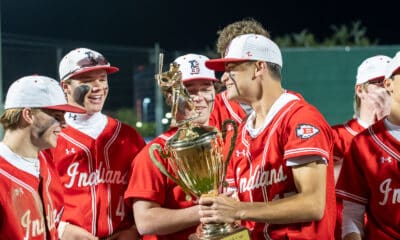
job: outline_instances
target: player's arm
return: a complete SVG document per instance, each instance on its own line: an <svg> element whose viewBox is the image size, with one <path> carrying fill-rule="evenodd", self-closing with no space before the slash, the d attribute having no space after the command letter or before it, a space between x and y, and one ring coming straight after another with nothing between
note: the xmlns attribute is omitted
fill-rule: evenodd
<svg viewBox="0 0 400 240"><path fill-rule="evenodd" d="M161 207L159 204L151 201L140 200L136 199L133 204L133 208L135 220L138 231L141 235L153 234L160 235L169 234L177 232L200 223L199 209L198 205L193 206L188 208L176 209L169 209Z"/></svg>
<svg viewBox="0 0 400 240"><path fill-rule="evenodd" d="M292 168L295 184L297 189L297 193L287 197L268 202L237 202L225 196L221 195L215 198L200 198L201 209L200 214L202 216L201 221L205 223L214 221L219 222L232 222L236 220L249 220L259 222L267 222L273 224L277 224L301 222L307 222L321 219L324 213L325 208L326 176L327 167L325 163L322 163L322 158L319 157L321 161L313 161L305 164L294 166Z"/></svg>

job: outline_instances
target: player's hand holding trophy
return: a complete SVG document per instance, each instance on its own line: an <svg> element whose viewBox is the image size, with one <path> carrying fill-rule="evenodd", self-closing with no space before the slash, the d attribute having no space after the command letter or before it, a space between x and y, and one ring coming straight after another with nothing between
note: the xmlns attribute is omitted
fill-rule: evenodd
<svg viewBox="0 0 400 240"><path fill-rule="evenodd" d="M172 88L172 104L171 108L172 120L178 128L177 132L167 141L164 149L158 144L154 144L150 147L149 152L151 159L161 172L174 181L188 196L188 201L191 201L192 197L198 198L205 194L209 196L217 196L222 191L225 180L226 168L235 145L237 133L237 127L235 121L225 121L222 132L211 126L200 126L191 121L197 117L191 98L182 82L182 76L179 70L179 65L175 63L170 63L170 69L166 72L162 72L163 55L160 53L160 63L159 72L156 77L159 87L163 88L168 87ZM248 230L236 224L220 223L201 224L196 233L191 234L189 240L243 240L250 239ZM225 158L223 155L224 138L227 124L232 124L234 131L230 141L230 149ZM164 166L156 158L154 154L156 151L163 158L167 160L174 172L168 172ZM193 113L180 122L175 118L178 111L190 111Z"/></svg>

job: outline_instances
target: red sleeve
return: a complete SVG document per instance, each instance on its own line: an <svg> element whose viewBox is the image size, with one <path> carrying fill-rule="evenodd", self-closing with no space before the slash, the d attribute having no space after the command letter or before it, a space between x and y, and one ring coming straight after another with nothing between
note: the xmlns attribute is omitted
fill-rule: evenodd
<svg viewBox="0 0 400 240"><path fill-rule="evenodd" d="M164 147L165 142L161 139L157 138L142 149L139 153L135 158L132 165L131 172L131 176L129 180L128 186L124 196L125 200L132 204L133 198L138 198L156 202L161 205L165 200L164 196L166 195L165 188L167 184L167 179L155 165L152 161L149 154L149 149L152 144L160 144L161 147ZM161 158L158 152L154 151L154 155L156 158L163 166L167 165L164 159Z"/></svg>
<svg viewBox="0 0 400 240"><path fill-rule="evenodd" d="M226 92L222 92L216 96L212 113L210 115L209 121L209 125L214 126L219 129L221 130L223 122L228 119L231 119L240 124L245 117L246 117L246 113L240 105L240 104L234 101L229 101L226 97Z"/></svg>
<svg viewBox="0 0 400 240"><path fill-rule="evenodd" d="M307 104L296 111L300 111L288 118L287 124L284 124L284 136L286 139L284 147L284 159L286 160L292 158L310 155L315 155L320 156L330 161L332 160L333 137L331 128L327 123L322 115L313 107Z"/></svg>
<svg viewBox="0 0 400 240"><path fill-rule="evenodd" d="M353 141L350 148L349 152L345 155L343 163L336 187L336 193L338 197L343 199L365 205L368 201L368 192L367 181L365 178L365 174L363 174L364 171L360 165L359 161L360 157L358 152L360 148L364 147L358 145Z"/></svg>

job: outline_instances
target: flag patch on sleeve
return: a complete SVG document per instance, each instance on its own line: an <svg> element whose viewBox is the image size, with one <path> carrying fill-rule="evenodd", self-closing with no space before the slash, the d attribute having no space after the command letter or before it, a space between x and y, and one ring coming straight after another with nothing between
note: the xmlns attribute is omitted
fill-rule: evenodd
<svg viewBox="0 0 400 240"><path fill-rule="evenodd" d="M310 138L315 135L319 133L320 130L316 127L312 125L308 124L299 124L296 128L296 136L302 138L302 139L306 139Z"/></svg>

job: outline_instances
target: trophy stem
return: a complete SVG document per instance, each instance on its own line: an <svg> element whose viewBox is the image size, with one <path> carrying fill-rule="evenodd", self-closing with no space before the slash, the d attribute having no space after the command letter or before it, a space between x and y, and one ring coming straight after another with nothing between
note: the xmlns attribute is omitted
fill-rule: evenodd
<svg viewBox="0 0 400 240"><path fill-rule="evenodd" d="M189 240L208 240L235 239L241 239L246 240L250 239L249 235L248 230L236 224L220 223L209 223L207 224L201 224L196 233L192 234L189 236Z"/></svg>

